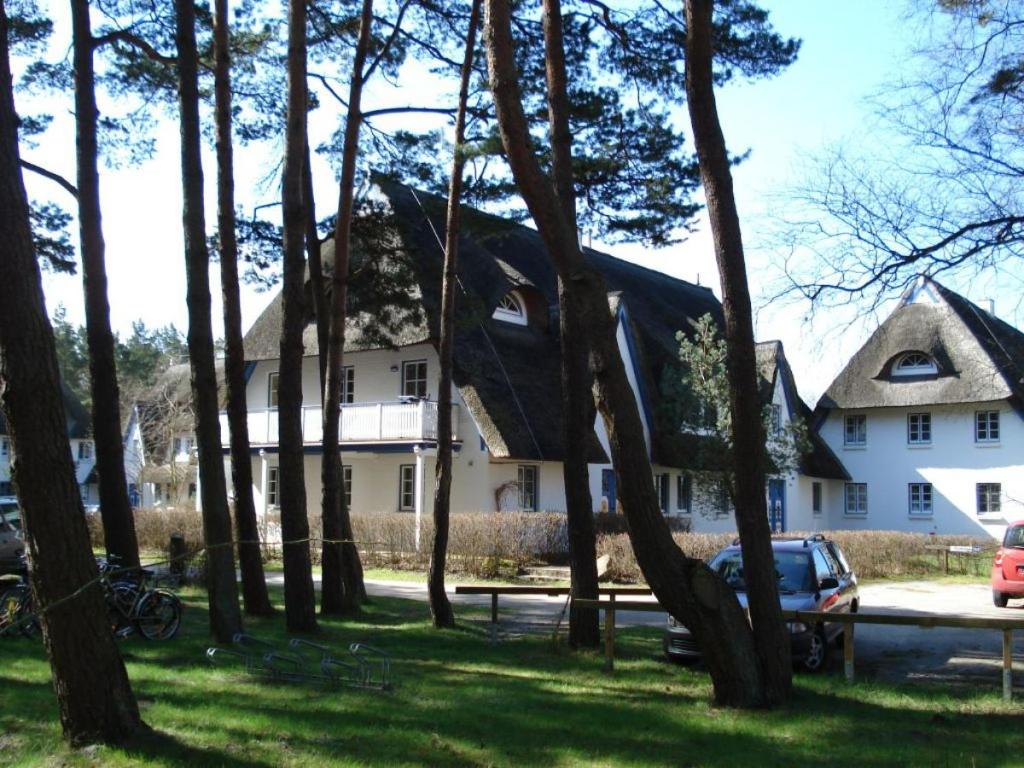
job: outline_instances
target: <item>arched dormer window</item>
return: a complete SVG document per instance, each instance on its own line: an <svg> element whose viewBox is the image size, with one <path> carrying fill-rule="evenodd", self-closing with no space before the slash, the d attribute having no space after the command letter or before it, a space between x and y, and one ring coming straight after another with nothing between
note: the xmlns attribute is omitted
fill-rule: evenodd
<svg viewBox="0 0 1024 768"><path fill-rule="evenodd" d="M520 325L527 325L528 320L524 301L517 291L511 291L502 297L494 311L492 316L494 319Z"/></svg>
<svg viewBox="0 0 1024 768"><path fill-rule="evenodd" d="M893 364L891 373L895 377L904 377L933 375L938 373L938 369L932 358L921 352L908 352L898 357Z"/></svg>

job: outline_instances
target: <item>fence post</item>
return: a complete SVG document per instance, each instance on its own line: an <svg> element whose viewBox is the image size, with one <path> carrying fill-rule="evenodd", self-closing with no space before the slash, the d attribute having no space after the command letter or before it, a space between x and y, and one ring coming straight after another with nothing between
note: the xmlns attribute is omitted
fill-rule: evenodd
<svg viewBox="0 0 1024 768"><path fill-rule="evenodd" d="M844 632L844 671L847 682L854 682L854 653L855 623L850 623L846 625Z"/></svg>
<svg viewBox="0 0 1024 768"><path fill-rule="evenodd" d="M492 644L496 644L498 639L498 591L491 592L491 638Z"/></svg>
<svg viewBox="0 0 1024 768"><path fill-rule="evenodd" d="M183 576L185 572L185 560L187 552L186 547L185 538L183 534L175 532L170 535L168 550L169 558L168 569L170 573L179 577Z"/></svg>
<svg viewBox="0 0 1024 768"><path fill-rule="evenodd" d="M1006 703L1012 701L1012 630L1006 628L1003 632L1003 669L1002 673L1003 681L1003 698Z"/></svg>
<svg viewBox="0 0 1024 768"><path fill-rule="evenodd" d="M610 596L610 604L605 610L605 670L612 671L614 667L614 654L615 632L616 613L614 605L615 601L615 596L613 592Z"/></svg>

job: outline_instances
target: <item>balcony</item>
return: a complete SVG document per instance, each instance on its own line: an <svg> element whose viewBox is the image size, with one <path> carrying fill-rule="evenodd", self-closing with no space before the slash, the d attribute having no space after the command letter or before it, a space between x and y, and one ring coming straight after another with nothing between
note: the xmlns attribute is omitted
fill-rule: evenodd
<svg viewBox="0 0 1024 768"><path fill-rule="evenodd" d="M347 404L341 406L340 445L372 443L436 441L438 436L438 402L420 400L412 402L378 402ZM255 445L278 445L278 409L249 410L247 419L250 444ZM322 410L320 406L304 406L302 410L302 434L304 444L318 444L323 441ZM222 443L226 448L229 444L229 433L226 413L220 413ZM458 441L458 405L452 405L452 423L453 439Z"/></svg>

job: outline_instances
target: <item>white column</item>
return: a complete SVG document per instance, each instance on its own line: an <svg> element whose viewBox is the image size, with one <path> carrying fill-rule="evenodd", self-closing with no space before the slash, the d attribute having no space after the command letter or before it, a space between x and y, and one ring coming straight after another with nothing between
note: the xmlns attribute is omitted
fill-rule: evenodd
<svg viewBox="0 0 1024 768"><path fill-rule="evenodd" d="M200 470L198 459L198 448L193 448L191 452L192 460L185 464L186 468L186 472L191 473L194 467L196 482L196 490L195 507L197 511L202 511L202 473ZM186 495L188 488L188 482L186 478Z"/></svg>
<svg viewBox="0 0 1024 768"><path fill-rule="evenodd" d="M262 512L262 526L264 530L264 535L266 535L266 520L268 507L267 498L268 472L268 462L266 452L263 448L258 452L261 460L261 476Z"/></svg>
<svg viewBox="0 0 1024 768"><path fill-rule="evenodd" d="M421 522L423 508L424 478L424 458L422 448L417 445L414 449L416 459L415 470L415 543L417 553L420 549Z"/></svg>

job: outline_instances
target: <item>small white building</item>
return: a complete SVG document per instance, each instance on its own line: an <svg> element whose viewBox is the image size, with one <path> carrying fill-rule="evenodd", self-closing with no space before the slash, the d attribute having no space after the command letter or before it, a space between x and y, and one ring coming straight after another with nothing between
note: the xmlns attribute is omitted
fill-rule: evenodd
<svg viewBox="0 0 1024 768"><path fill-rule="evenodd" d="M858 351L820 399L815 412L818 433L841 459L851 480L829 490L830 528L877 529L1002 537L1007 522L1024 518L1024 334L988 312L925 276L920 278L902 297L896 309Z"/></svg>
<svg viewBox="0 0 1024 768"><path fill-rule="evenodd" d="M72 391L61 381L61 386L68 431L70 449L74 463L76 478L83 504L87 507L99 504L98 482L95 466L96 460L90 415ZM11 478L11 464L14 457L13 446L9 436L5 419L0 413L0 496L14 496L14 489Z"/></svg>

